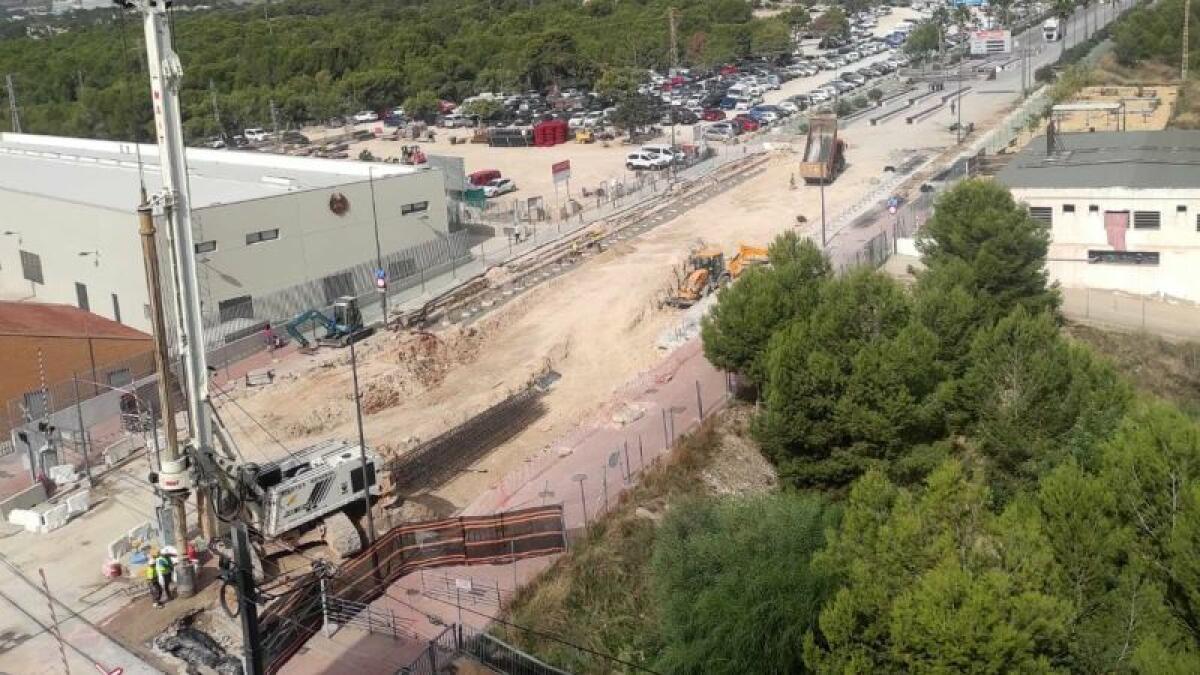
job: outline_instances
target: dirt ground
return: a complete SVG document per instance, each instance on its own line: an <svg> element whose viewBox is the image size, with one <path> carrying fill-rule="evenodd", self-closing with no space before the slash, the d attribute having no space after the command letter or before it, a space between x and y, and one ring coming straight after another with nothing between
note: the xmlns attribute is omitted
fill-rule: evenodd
<svg viewBox="0 0 1200 675"><path fill-rule="evenodd" d="M1123 129L1132 131L1165 129L1176 109L1178 97L1178 87L1166 85L1160 86L1110 86L1085 87L1068 103L1125 103L1124 114L1114 114L1104 111L1080 111L1057 115L1060 130L1066 132L1080 132L1092 129L1099 131L1117 131Z"/></svg>
<svg viewBox="0 0 1200 675"><path fill-rule="evenodd" d="M777 151L764 173L635 239L617 246L509 304L465 330L456 327L435 332L432 336L382 334L368 339L359 349L360 375L367 412L364 420L368 445L390 453L432 437L507 396L549 365L563 375L545 399L546 415L436 494L459 507L595 412L614 391L663 357L655 346L658 335L681 320L679 312L658 307L657 299L672 280L672 268L701 240L732 250L740 242L765 242L795 225L797 213L806 215L810 228L820 228L820 205L817 187L788 188L797 157L786 151ZM240 404L294 449L327 437L356 438L347 351L300 357L278 365L276 382L263 389L236 392ZM847 207L879 180L884 164L898 164L908 152L872 155L869 144L852 143L851 166L825 193L829 216ZM282 454L235 409L225 415L269 456Z"/></svg>

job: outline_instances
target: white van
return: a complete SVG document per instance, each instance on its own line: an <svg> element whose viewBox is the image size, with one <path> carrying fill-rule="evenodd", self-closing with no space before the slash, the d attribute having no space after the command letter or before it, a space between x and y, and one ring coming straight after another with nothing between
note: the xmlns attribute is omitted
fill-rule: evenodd
<svg viewBox="0 0 1200 675"><path fill-rule="evenodd" d="M685 158L684 154L668 144L648 144L640 146L640 152L645 153L654 154L671 161L682 162Z"/></svg>

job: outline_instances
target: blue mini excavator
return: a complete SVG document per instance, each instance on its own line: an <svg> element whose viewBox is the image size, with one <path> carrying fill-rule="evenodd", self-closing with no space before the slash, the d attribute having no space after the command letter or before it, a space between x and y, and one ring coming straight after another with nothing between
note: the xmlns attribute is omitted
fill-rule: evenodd
<svg viewBox="0 0 1200 675"><path fill-rule="evenodd" d="M311 348L311 342L302 334L301 329L312 320L318 323L325 329L325 335L318 339L318 344L324 346L343 347L369 336L374 332L373 328L364 326L361 313L358 307L356 298L352 296L342 296L334 303L331 317L313 308L300 314L286 324L286 332L303 348Z"/></svg>

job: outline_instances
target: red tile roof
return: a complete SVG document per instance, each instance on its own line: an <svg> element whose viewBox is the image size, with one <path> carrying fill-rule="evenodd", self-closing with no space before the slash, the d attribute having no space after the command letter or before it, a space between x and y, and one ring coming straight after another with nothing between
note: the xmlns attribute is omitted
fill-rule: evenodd
<svg viewBox="0 0 1200 675"><path fill-rule="evenodd" d="M0 301L0 336L81 337L91 337L115 339L151 340L151 336L136 329L69 305L23 302Z"/></svg>

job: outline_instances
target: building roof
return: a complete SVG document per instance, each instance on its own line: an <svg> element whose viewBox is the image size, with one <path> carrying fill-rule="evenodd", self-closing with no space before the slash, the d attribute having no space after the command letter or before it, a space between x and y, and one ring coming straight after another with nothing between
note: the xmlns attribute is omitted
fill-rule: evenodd
<svg viewBox="0 0 1200 675"><path fill-rule="evenodd" d="M1145 189L1200 189L1200 131L1184 130L1077 133L1061 133L1057 135L1059 150L1047 156L1046 136L1035 138L997 175L997 179L1011 188L1095 188L1118 187Z"/></svg>
<svg viewBox="0 0 1200 675"><path fill-rule="evenodd" d="M26 302L0 302L0 336L65 337L86 337L131 340L152 340L151 336L133 328L70 305Z"/></svg>
<svg viewBox="0 0 1200 675"><path fill-rule="evenodd" d="M133 213L139 199L139 153L147 188L152 192L162 188L157 146L131 143L22 134L0 133L0 174L5 177L0 189L44 196L65 201ZM289 156L262 152L189 148L186 151L193 208L240 202L294 192L363 182L369 179L411 174L428 169L401 165Z"/></svg>

